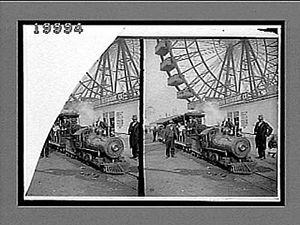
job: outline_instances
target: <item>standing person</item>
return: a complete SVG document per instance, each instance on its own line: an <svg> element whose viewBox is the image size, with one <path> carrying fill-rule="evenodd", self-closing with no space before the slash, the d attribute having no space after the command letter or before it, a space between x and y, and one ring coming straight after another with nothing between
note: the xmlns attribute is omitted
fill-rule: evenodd
<svg viewBox="0 0 300 225"><path fill-rule="evenodd" d="M177 140L178 139L177 134L176 128L174 122L172 121L170 121L170 125L166 127L165 133L164 136L164 141L166 145L166 158L169 158L171 152L171 157L175 157L175 140Z"/></svg>
<svg viewBox="0 0 300 225"><path fill-rule="evenodd" d="M58 122L56 122L53 127L52 130L53 128L54 136L54 142L59 143L60 139L59 137L60 135L60 127Z"/></svg>
<svg viewBox="0 0 300 225"><path fill-rule="evenodd" d="M157 133L157 129L155 125L153 128L153 132L152 130L153 134L153 142L157 141L156 140Z"/></svg>
<svg viewBox="0 0 300 225"><path fill-rule="evenodd" d="M130 158L136 159L138 157L139 145L139 128L140 126L138 121L137 120L137 116L135 115L132 116L132 121L129 126L128 133L130 135L129 140L130 148L132 148L132 157Z"/></svg>
<svg viewBox="0 0 300 225"><path fill-rule="evenodd" d="M229 130L229 135L234 135L234 131L235 127L230 118L229 117L225 123L225 129L226 131Z"/></svg>
<svg viewBox="0 0 300 225"><path fill-rule="evenodd" d="M185 128L185 126L183 124L179 123L179 129L178 127L179 133L179 141L184 142L183 133L183 132Z"/></svg>
<svg viewBox="0 0 300 225"><path fill-rule="evenodd" d="M273 129L268 123L263 120L263 115L259 115L258 117L258 121L255 126L254 130L255 138L256 147L258 150L258 154L259 156L257 158L265 159L266 139L269 135L270 136L273 130Z"/></svg>

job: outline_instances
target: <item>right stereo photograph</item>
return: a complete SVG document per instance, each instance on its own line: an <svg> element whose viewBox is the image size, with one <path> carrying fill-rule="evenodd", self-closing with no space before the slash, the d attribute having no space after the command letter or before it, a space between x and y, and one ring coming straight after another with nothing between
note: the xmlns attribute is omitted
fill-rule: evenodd
<svg viewBox="0 0 300 225"><path fill-rule="evenodd" d="M206 26L207 32L200 36L190 36L150 37L144 39L145 70L144 75L144 160L145 194L149 199L215 201L227 201L248 202L257 201L278 202L282 200L282 187L284 176L284 156L282 146L283 139L282 98L283 83L284 77L281 57L283 53L282 26L270 28L256 29L261 33L249 35L246 26L235 26L237 31L227 35L222 35L222 29L216 29L212 26Z"/></svg>

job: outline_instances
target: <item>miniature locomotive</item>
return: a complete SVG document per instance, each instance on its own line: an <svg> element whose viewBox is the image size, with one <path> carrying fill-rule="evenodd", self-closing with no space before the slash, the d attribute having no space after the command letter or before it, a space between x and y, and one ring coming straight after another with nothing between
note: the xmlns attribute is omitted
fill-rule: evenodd
<svg viewBox="0 0 300 225"><path fill-rule="evenodd" d="M190 144L188 144L189 148L187 148L187 151L198 157L203 158L211 163L221 165L229 170L234 173L247 174L251 174L257 164L249 157L249 153L251 149L251 145L249 140L245 137L241 137L233 136L226 134L222 133L220 127L210 127L205 129L199 134L190 136Z"/></svg>
<svg viewBox="0 0 300 225"><path fill-rule="evenodd" d="M173 119L174 122L180 124L185 124L186 129L175 143L176 147L195 156L225 168L231 172L242 174L251 174L254 170L256 166L256 162L252 160L249 154L251 150L251 144L248 138L227 133L229 132L224 132L221 126L209 126L204 125L204 121L205 113L200 113L190 112Z"/></svg>
<svg viewBox="0 0 300 225"><path fill-rule="evenodd" d="M121 138L108 135L98 131L92 127L83 127L78 124L79 114L67 112L68 113L61 113L56 120L54 127L59 126L60 127L59 134L55 134L55 129L52 129L49 135L47 145L52 148L54 148L72 158L75 158L80 160L87 164L100 168L102 172L114 174L123 174L129 170L129 164L122 156L124 149L124 144Z"/></svg>

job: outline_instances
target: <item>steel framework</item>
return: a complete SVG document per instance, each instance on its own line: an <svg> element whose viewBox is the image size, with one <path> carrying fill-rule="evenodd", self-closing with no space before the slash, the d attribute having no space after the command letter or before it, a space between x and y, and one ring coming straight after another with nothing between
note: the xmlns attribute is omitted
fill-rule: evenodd
<svg viewBox="0 0 300 225"><path fill-rule="evenodd" d="M185 99L189 102L197 101L204 101L208 99L221 99L243 93L247 92L252 96L261 97L277 89L278 85L278 39L264 39L260 38L254 39L244 39L172 39L168 40L164 39L157 40L157 45L154 53L161 56L161 70L166 72L169 77L168 84L177 88L178 92L177 98Z"/></svg>
<svg viewBox="0 0 300 225"><path fill-rule="evenodd" d="M70 96L68 102L77 101L96 101L103 97L111 96L115 94L122 93L132 94L139 90L140 74L140 69L139 65L140 57L140 45L138 39L129 39L117 38L111 45L100 57L93 65L89 71L83 77Z"/></svg>

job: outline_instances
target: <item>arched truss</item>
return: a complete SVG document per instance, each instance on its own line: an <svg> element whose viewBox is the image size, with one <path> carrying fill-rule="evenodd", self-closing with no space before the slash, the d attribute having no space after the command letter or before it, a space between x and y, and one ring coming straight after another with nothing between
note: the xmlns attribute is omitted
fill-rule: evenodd
<svg viewBox="0 0 300 225"><path fill-rule="evenodd" d="M189 102L198 100L202 101L213 98L220 99L246 92L257 97L265 95L278 86L278 39L175 39L169 40L159 40L154 52L160 56L162 61L161 66L161 70L166 72L169 77L168 84L176 87L179 92L178 98L187 99Z"/></svg>
<svg viewBox="0 0 300 225"><path fill-rule="evenodd" d="M81 100L90 101L95 101L103 97L110 96L119 93L125 93L132 94L139 91L140 73L140 48L139 39L129 39L117 38L112 44L101 56L84 76L70 96L69 102Z"/></svg>

